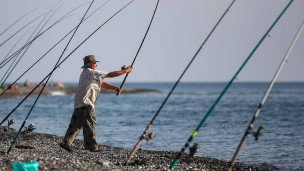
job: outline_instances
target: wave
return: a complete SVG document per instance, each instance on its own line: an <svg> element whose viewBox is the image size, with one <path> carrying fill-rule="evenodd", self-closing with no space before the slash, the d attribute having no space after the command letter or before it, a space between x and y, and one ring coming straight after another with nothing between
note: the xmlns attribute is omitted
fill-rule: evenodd
<svg viewBox="0 0 304 171"><path fill-rule="evenodd" d="M49 93L51 94L49 95L54 96L63 96L67 94L63 91L53 91Z"/></svg>

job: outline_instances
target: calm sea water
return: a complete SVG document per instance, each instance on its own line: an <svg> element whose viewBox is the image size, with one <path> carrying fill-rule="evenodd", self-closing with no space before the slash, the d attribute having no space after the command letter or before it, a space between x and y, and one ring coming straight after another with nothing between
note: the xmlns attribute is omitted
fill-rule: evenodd
<svg viewBox="0 0 304 171"><path fill-rule="evenodd" d="M238 161L250 164L271 164L283 170L304 170L304 83L278 83L274 87L260 115L255 124L256 128L261 125L265 128L259 141L255 141L253 136L248 136L246 143L239 156ZM174 83L129 83L125 87L136 88L152 88L159 89L163 93L132 94L117 96L113 94L107 95L100 95L96 106L97 120L98 142L102 144L119 147L132 148L140 135L157 110ZM249 122L267 87L268 83L235 83L229 90L217 106L200 131L198 136L195 140L200 146L197 156L206 156L226 160L230 160ZM156 134L155 140L142 144L143 149L179 151L224 87L226 83L182 83L177 88L163 109L153 125L153 130ZM66 95L62 96L49 96L41 97L27 123L35 123L37 127L36 131L63 136L68 126L73 109L73 95ZM19 127L31 106L34 98L33 96L12 115L16 121L14 128ZM22 98L0 99L0 118L10 111ZM81 133L78 138L82 139Z"/></svg>

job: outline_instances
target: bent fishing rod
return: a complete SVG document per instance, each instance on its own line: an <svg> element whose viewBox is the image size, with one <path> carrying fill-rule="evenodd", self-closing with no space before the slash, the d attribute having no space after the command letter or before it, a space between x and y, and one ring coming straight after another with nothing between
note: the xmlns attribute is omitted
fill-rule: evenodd
<svg viewBox="0 0 304 171"><path fill-rule="evenodd" d="M42 32L29 42L27 43L26 44L16 51L11 55L4 61L0 63L0 69L5 65L11 60L12 60L13 57L25 48L32 42L36 40L38 38L45 33L54 26L66 18L69 14L82 6L88 4L86 3L87 4L82 4L78 6L72 10L67 13L56 21L50 26Z"/></svg>
<svg viewBox="0 0 304 171"><path fill-rule="evenodd" d="M1 80L1 84L3 85L9 77L17 65L23 57L32 44L33 43L29 44L22 53L21 56L20 54L21 52L17 55L13 58L15 58L11 64L6 72L7 75L5 76L4 80ZM34 31L32 33L28 39L26 43L28 43L32 38L38 29L43 23L46 18L47 18L48 14L47 13L44 17L36 27ZM41 27L41 28L38 32L37 34L39 34L43 27ZM18 59L19 54L20 56L19 58ZM52 10L48 11L51 12L51 11Z"/></svg>
<svg viewBox="0 0 304 171"><path fill-rule="evenodd" d="M10 29L13 25L14 25L19 21L25 17L32 12L38 9L39 8L34 8L36 9L33 9L28 12L19 18L15 21L1 33L0 32L0 36Z"/></svg>
<svg viewBox="0 0 304 171"><path fill-rule="evenodd" d="M49 18L45 23L43 27L42 25L42 27L36 36L37 36L48 22L52 17L59 9L63 4L59 6L56 10ZM16 66L19 62L20 60L29 48L30 46L33 42L31 42L27 47L24 53L23 54L19 59L13 68L10 73L11 73ZM7 78L4 80L6 81L8 77L7 75ZM56 4L55 6L52 8L55 8ZM76 25L75 29L77 27Z"/></svg>
<svg viewBox="0 0 304 171"><path fill-rule="evenodd" d="M45 15L45 16L38 25L34 31L30 36L27 41L28 43L31 40L37 30L39 31L36 33L35 38L38 35L54 15L60 8L63 5L60 5L49 17L48 16L50 14ZM1 84L4 84L16 67L20 61L24 56L29 49L33 42L31 42L26 48L23 52L22 55L18 58L18 56L18 55L16 56L10 67L11 68L10 70L10 71L6 77L3 82L1 80ZM57 4L48 12L50 13L57 5ZM38 30L38 29L42 24L42 27ZM17 62L15 63L17 57L18 59ZM12 68L11 67L11 66L14 65ZM45 23L44 20L45 20L46 20ZM48 18L47 20L47 16ZM43 25L43 21L44 23ZM9 71L8 69L7 71Z"/></svg>
<svg viewBox="0 0 304 171"><path fill-rule="evenodd" d="M76 27L74 28L70 31L62 38L53 46L43 55L34 63L24 72L14 81L6 88L0 93L0 97L1 96L9 89L7 88L13 85L21 78L31 69L42 59L51 51L61 42L70 34L76 29ZM108 0L108 1L104 3L90 14L85 18L83 22L84 22L90 17L103 7L112 0Z"/></svg>
<svg viewBox="0 0 304 171"><path fill-rule="evenodd" d="M169 98L184 75L195 59L203 47L209 39L220 23L231 7L234 4L235 0L233 0L227 8L223 14L214 26L199 48L194 55L182 73L173 86L155 114L152 119L146 127L131 151L131 152L128 157L126 164L128 164L137 151L141 144L142 140L147 139L145 140L150 141L153 137L153 132L149 133L147 132L151 129L154 122L157 117Z"/></svg>
<svg viewBox="0 0 304 171"><path fill-rule="evenodd" d="M200 129L210 115L213 111L216 106L227 91L238 75L247 63L251 58L255 52L267 36L278 21L289 7L293 1L294 0L290 0L288 4L286 6L273 23L260 40L254 48L249 55L245 60L231 79L225 87L218 97L214 102L205 115L196 128L188 139L187 141L176 157L172 162L170 166L170 170L173 170L178 164L182 156L182 155L185 151L189 147L191 143L197 135ZM193 147L195 148L195 146L198 146L195 143ZM193 154L194 155L195 151Z"/></svg>
<svg viewBox="0 0 304 171"><path fill-rule="evenodd" d="M12 61L12 65L16 60L17 56L19 56L20 53L25 49L26 49L26 47L24 48L23 48L15 53L15 54L12 58L11 60L7 61L8 59L7 55L2 61L1 64L5 62L6 60L7 62L5 64L0 67L1 70L2 68L3 67L10 61L14 58L15 58L13 62ZM48 15L52 10L50 10L44 13L45 14L44 17L40 22L33 33L31 35L29 39L26 43L26 45L37 30ZM26 46L28 47L30 46Z"/></svg>
<svg viewBox="0 0 304 171"><path fill-rule="evenodd" d="M12 38L15 36L21 31L31 24L39 18L47 14L49 12L46 12L42 14L32 20L28 23L13 34L7 39L3 42L0 44L0 47L4 45L6 43Z"/></svg>
<svg viewBox="0 0 304 171"><path fill-rule="evenodd" d="M128 6L133 2L135 1L133 0L132 0L129 2L120 9L109 18L102 24L96 29L88 36L73 50L59 63L58 64L55 68L39 82L22 100L11 112L7 114L5 118L1 121L0 125L2 125L10 116L29 96L45 81L48 77L53 72L58 68L62 65L61 64L65 62L77 49L81 46L91 37L98 31L107 23L118 14L121 12Z"/></svg>
<svg viewBox="0 0 304 171"><path fill-rule="evenodd" d="M54 69L53 69L42 88L34 102L31 108L23 122L14 138L7 152L7 154L9 153L12 148L17 142L18 137L21 131L24 127L26 122L34 107L37 102L48 82L54 71ZM92 0L89 6L85 12L85 13L81 19L75 30L72 35L64 49L57 61L54 67L55 68L57 66L61 59L68 46L74 37L79 27L82 23L85 17L95 0Z"/></svg>
<svg viewBox="0 0 304 171"><path fill-rule="evenodd" d="M5 65L24 49L31 43L34 41L43 34L57 24L66 18L67 18L67 17L70 13L84 5L86 4L82 4L78 6L72 10L67 13L56 21L50 26L48 28L38 35L33 39L29 42L24 45L16 51L5 60L0 63L0 69ZM62 3L61 7L63 5Z"/></svg>
<svg viewBox="0 0 304 171"><path fill-rule="evenodd" d="M22 39L31 29L31 28L25 32L13 46L7 54L5 58L3 59L7 59L6 58L13 50ZM6 77L8 70L7 71L3 76L0 81L0 87L2 87L4 83L3 84L3 79ZM9 69L11 67L10 65Z"/></svg>
<svg viewBox="0 0 304 171"><path fill-rule="evenodd" d="M143 44L148 33L150 28L156 12L157 8L158 8L159 0L157 0L157 2L152 16L148 27L142 40L140 45L134 58L130 66L133 67L134 64L140 51ZM124 78L120 86L120 88L121 90L123 86L129 74L130 73L127 73ZM118 91L116 95L118 96L119 95L121 91L119 93Z"/></svg>
<svg viewBox="0 0 304 171"><path fill-rule="evenodd" d="M232 171L234 165L236 161L236 159L240 152L243 146L248 135L251 134L255 136L255 140L258 140L259 136L261 135L260 132L263 127L260 126L257 130L258 131L253 131L254 123L260 114L261 110L265 103L273 87L273 86L276 82L283 68L287 62L291 52L299 38L301 34L304 29L304 22L303 20L302 24L293 40L284 57L274 76L267 89L260 103L257 107L256 111L253 116L245 131L235 152L231 160L230 165L228 171Z"/></svg>

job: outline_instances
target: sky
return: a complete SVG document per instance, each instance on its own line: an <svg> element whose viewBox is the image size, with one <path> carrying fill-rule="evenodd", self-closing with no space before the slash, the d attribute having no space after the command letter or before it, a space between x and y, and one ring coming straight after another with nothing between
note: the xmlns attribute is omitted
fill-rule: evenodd
<svg viewBox="0 0 304 171"><path fill-rule="evenodd" d="M128 82L169 82L176 81L188 63L219 19L229 5L233 0L160 0L153 22L144 43L134 64L134 69L128 78ZM207 42L183 78L183 82L228 82L289 1L285 0L237 0ZM153 0L136 0L107 23L68 58L60 68L56 70L51 79L55 81L70 82L77 82L82 69L83 57L90 54L94 54L100 62L97 69L109 72L120 69L122 65L130 65L138 49L147 29L157 1ZM0 42L4 41L14 33L36 17L49 10L55 5L64 3L47 24L46 28L70 10L81 4L86 4L75 11L67 18L38 38L32 45L22 59L8 80L13 81L67 33L77 25L91 1L85 0L68 0L64 1L56 0L2 0L0 8L0 33L20 17L32 9L38 8L25 17L0 37ZM304 19L304 0L294 0L290 7L275 26L237 78L237 81L270 81L273 76ZM129 1L125 0L111 0L95 14L82 24L69 45L63 57L70 53L74 49L98 27ZM278 81L304 81L304 47L304 33L303 33L294 48L285 67L280 76ZM65 39L61 44L52 51L20 80L40 81L51 71L69 39ZM41 17L23 30L0 48L1 61L20 37L28 31L17 47L21 47L43 18ZM100 6L109 0L95 0L89 13ZM121 82L123 77L106 80L112 82ZM0 72L1 77L7 68L2 68Z"/></svg>

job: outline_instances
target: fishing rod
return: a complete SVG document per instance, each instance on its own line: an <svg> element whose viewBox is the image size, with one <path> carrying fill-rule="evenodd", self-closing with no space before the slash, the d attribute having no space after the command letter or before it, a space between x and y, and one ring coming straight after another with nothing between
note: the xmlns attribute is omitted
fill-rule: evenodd
<svg viewBox="0 0 304 171"><path fill-rule="evenodd" d="M17 31L7 39L3 42L0 44L0 47L10 40L12 38L18 34L18 33L31 24L39 18L45 15L46 15L47 12L46 12L42 14L32 20L20 29Z"/></svg>
<svg viewBox="0 0 304 171"><path fill-rule="evenodd" d="M89 4L87 3L83 4L82 4L78 6L72 10L67 13L56 21L50 26L42 32L29 42L15 52L11 55L4 61L0 63L0 69L5 65L11 60L12 60L13 57L21 51L32 42L36 40L38 38L45 33L54 26L66 18L68 18L65 16L67 16L72 12L84 5Z"/></svg>
<svg viewBox="0 0 304 171"><path fill-rule="evenodd" d="M50 26L46 29L40 34L36 36L36 37L16 51L5 60L0 63L0 69L9 62L13 58L29 45L30 43L34 41L43 34L57 24L67 18L66 16L70 14L70 13L84 5L86 4L82 4L78 6L77 7L70 11L60 18ZM63 5L62 3L61 7Z"/></svg>
<svg viewBox="0 0 304 171"><path fill-rule="evenodd" d="M46 86L50 78L55 70L53 69L51 73L49 75L39 94L35 100L35 101L32 106L26 117L18 131L13 140L7 152L7 154L9 153L12 148L16 143L19 135L21 131L25 125L26 122L34 107L38 100L41 95L41 94ZM79 27L82 23L87 13L91 7L95 0L92 0L90 4L78 25L77 26L71 37L68 42L60 56L55 65L54 68L56 68L68 46L74 37Z"/></svg>
<svg viewBox="0 0 304 171"><path fill-rule="evenodd" d="M248 125L242 138L231 160L230 165L228 171L232 171L234 165L237 157L241 150L245 142L247 135L251 134L255 136L255 140L259 140L258 139L261 134L260 132L264 128L260 126L257 130L258 131L253 131L253 128L255 120L256 120L260 113L262 108L264 105L274 85L278 78L280 73L287 62L291 52L299 38L301 34L304 29L304 22L303 20L302 24L293 40L284 57L274 76L267 89L260 103L257 107L256 111L254 114L252 119Z"/></svg>
<svg viewBox="0 0 304 171"><path fill-rule="evenodd" d="M35 36L36 37L42 30L54 15L62 6L64 4L61 4L48 18L48 20L47 18L48 14L46 15L45 16L38 25L27 41L28 43L31 40L35 33L42 24L42 26L39 30ZM31 42L26 48L23 52L22 54L14 65L12 69L10 71L2 83L1 81L1 84L4 84L16 67L20 61L24 56L32 44L34 42ZM57 5L57 4L52 7L52 9L48 12L50 13ZM16 55L14 62L15 60L16 62L17 57ZM43 21L46 19L47 19L45 22ZM12 64L13 65L14 61ZM44 25L43 23L44 22Z"/></svg>
<svg viewBox="0 0 304 171"><path fill-rule="evenodd" d="M32 44L33 42L29 44L23 53L19 58L17 62L16 62L14 66L6 77L4 81L3 82L1 81L2 86L6 81L12 72L20 61L27 51ZM45 15L45 16L38 25L27 41L28 42L29 42L36 31L47 17L50 12L54 10L53 9L59 4L57 4L53 6L50 11L49 10L47 15ZM62 7L64 3L62 3L50 16L39 30L36 35L37 36L42 30L45 26L58 10ZM10 67L12 66L17 58L17 55L14 61L13 61L11 66ZM12 84L5 89L7 89L11 86L14 84ZM9 119L9 121L11 120L13 119Z"/></svg>
<svg viewBox="0 0 304 171"><path fill-rule="evenodd" d="M9 51L4 58L3 61L7 59L7 58L17 45L21 40L33 27L29 29L16 41L16 42Z"/></svg>
<svg viewBox="0 0 304 171"><path fill-rule="evenodd" d="M157 117L167 101L171 95L182 78L197 56L201 50L213 33L229 10L233 4L234 4L235 0L233 0L227 8L223 14L214 26L199 48L191 59L190 61L178 79L173 86L163 102L155 114L152 119L146 127L145 129L139 138L137 142L131 151L131 152L128 157L126 164L128 164L136 152L139 147L140 147L142 140L147 139L145 140L150 141L153 137L154 133L152 132L148 133L148 131L151 129L154 122L156 118Z"/></svg>
<svg viewBox="0 0 304 171"><path fill-rule="evenodd" d="M20 59L24 56L25 52L29 49L30 45L28 46L27 46L25 50L23 49L24 50L22 55L21 55L18 60L18 57L21 53L23 51L19 51L14 58L14 59L11 64L2 78L0 82L1 82L1 87L4 84L12 72L15 68L18 63L19 63ZM32 33L27 41L28 42L37 30L38 28L41 24L43 20L41 20L41 21L36 28Z"/></svg>
<svg viewBox="0 0 304 171"><path fill-rule="evenodd" d="M157 1L153 14L148 27L143 38L141 43L133 60L130 66L133 67L134 64L140 51L143 44L147 35L153 20L159 3L159 0L157 0ZM130 73L127 73L124 78L120 86L120 88L121 90L123 86L129 74ZM121 91L120 91L116 93L117 97L119 95ZM125 69L123 65L122 69Z"/></svg>
<svg viewBox="0 0 304 171"><path fill-rule="evenodd" d="M1 96L8 90L8 87L12 86L14 84L22 77L32 68L42 59L53 49L61 42L70 34L76 29L76 27L73 29L68 33L60 40L41 57L33 64L24 72L13 82L4 90L0 93L0 97ZM83 22L84 22L90 17L104 6L109 2L112 0L109 0L103 4L94 11L89 15L85 18Z"/></svg>
<svg viewBox="0 0 304 171"><path fill-rule="evenodd" d="M29 14L39 8L34 8L36 9L33 9L28 12L19 18L8 27L1 33L0 32L0 36L6 32L8 30L19 21Z"/></svg>
<svg viewBox="0 0 304 171"><path fill-rule="evenodd" d="M23 16L18 19L7 28L0 34L0 36L3 34L15 24L20 20L30 13L39 8L34 8L36 9L33 9L27 13L23 15ZM12 48L10 52L7 54L3 60L5 60L14 48ZM13 46L14 47L17 43ZM1 64L3 62L2 60Z"/></svg>
<svg viewBox="0 0 304 171"><path fill-rule="evenodd" d="M19 39L13 46L7 54L5 58L6 60L6 58L13 50L16 46L21 40L31 29L30 27L30 29L26 31L27 32L23 34ZM9 68L3 76L0 81L0 87L2 87L4 83L2 82L3 80L6 76L8 72L12 65L10 65Z"/></svg>
<svg viewBox="0 0 304 171"><path fill-rule="evenodd" d="M18 60L18 57L21 52L21 50L19 54L14 57L15 58L9 67L6 73L9 73L5 76L4 80L1 80L1 84L3 85L11 74L13 70L14 70L16 66L22 58L31 45L30 43L23 52L23 53L19 58ZM28 43L34 35L35 33L41 25L48 15L48 14L44 16L44 17L37 26L28 39L26 43Z"/></svg>
<svg viewBox="0 0 304 171"><path fill-rule="evenodd" d="M170 170L172 170L176 167L180 160L182 156L182 153L185 152L186 149L189 148L190 144L194 139L197 135L204 122L205 122L212 112L213 110L221 99L240 72L247 63L250 60L254 53L258 48L278 21L282 16L291 4L293 1L294 0L290 0L289 2L283 10L263 36L258 43L254 48L246 59L242 64L235 74L225 87L213 104L209 109L204 117L200 122L187 141L181 150L173 161L170 166ZM191 155L195 153L195 147L197 147L197 144L194 144L193 149L194 147L193 152Z"/></svg>
<svg viewBox="0 0 304 171"><path fill-rule="evenodd" d="M11 112L7 114L5 118L1 121L0 125L2 125L16 109L32 94L40 85L41 84L47 79L49 75L58 68L59 68L61 64L67 60L77 49L81 46L101 28L113 18L119 13L122 11L133 2L135 1L133 0L132 0L129 2L120 9L109 18L102 24L96 29L88 36L73 50L59 63L58 64L54 69L39 82L22 100Z"/></svg>

